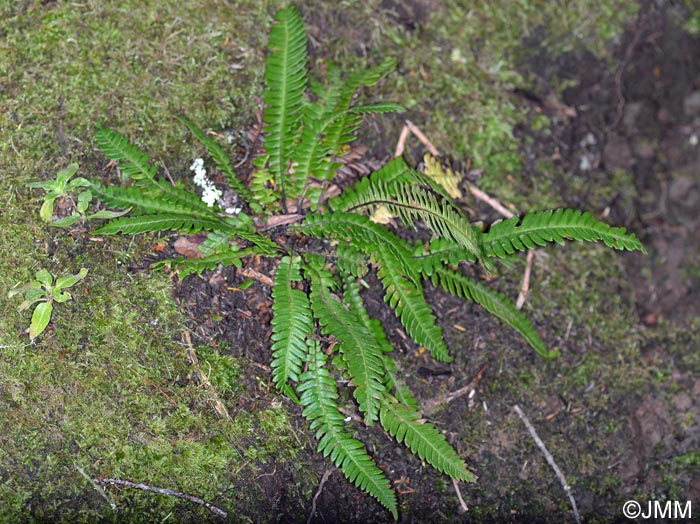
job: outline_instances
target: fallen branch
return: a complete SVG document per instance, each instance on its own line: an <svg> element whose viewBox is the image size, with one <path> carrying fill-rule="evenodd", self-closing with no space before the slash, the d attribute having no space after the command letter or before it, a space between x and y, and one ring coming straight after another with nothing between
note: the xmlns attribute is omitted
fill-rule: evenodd
<svg viewBox="0 0 700 524"><path fill-rule="evenodd" d="M110 485L133 488L165 495L173 496L179 498L201 505L219 517L226 518L228 514L224 510L205 501L198 497L164 488L152 487L142 483L137 483L125 480L106 478L96 478L91 480L96 484Z"/></svg>
<svg viewBox="0 0 700 524"><path fill-rule="evenodd" d="M544 455L546 460L554 471L568 497L571 504L576 522L580 524L581 520L575 500L571 492L571 488L555 461L543 442L538 435L534 427L518 405L514 405L513 409L520 418L534 440Z"/></svg>

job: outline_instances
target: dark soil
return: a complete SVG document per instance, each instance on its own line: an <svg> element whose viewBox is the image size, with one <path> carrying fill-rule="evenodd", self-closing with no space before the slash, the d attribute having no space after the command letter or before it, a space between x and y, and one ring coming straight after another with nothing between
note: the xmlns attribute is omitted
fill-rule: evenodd
<svg viewBox="0 0 700 524"><path fill-rule="evenodd" d="M524 152L531 170L539 157L556 158L555 185L567 206L608 213L610 223L622 224L639 234L650 253L621 255L636 292L636 305L640 320L651 329L661 323L682 323L700 315L700 277L697 272L700 248L700 43L681 31L667 11L647 7L616 49L617 65L612 68L583 52L551 57L542 49L523 65L523 75L536 79L533 87L522 90L521 102L549 115L553 126L547 135L521 131L536 139ZM429 300L446 328L449 346L471 341L451 365L439 364L418 353L417 348L402 338L399 324L383 305L382 295L372 290L365 298L403 355L399 358L422 403L479 378L477 404L489 405L488 415L477 414L468 398L450 405L449 413L439 412L433 418L481 478L475 486L461 486L470 511L461 514L451 482L413 457L377 428L357 427L356 431L399 491L401 522L573 522L567 499L552 472L546 483L529 481L532 469L526 465L542 458L521 426L500 424L519 397L499 379L497 370L505 357L510 367L526 369L542 366L530 350L492 354L477 350L485 341L498 339L503 347L524 348L523 341L482 310L428 288ZM700 502L700 472L676 478L677 492L669 492L663 473L666 462L700 447L700 380L679 356L668 353L663 336L650 336L644 344L642 359L671 375L679 392L668 397L648 386L629 395L612 397L606 418L618 418L622 428L600 442L580 433L580 419L559 417L548 429L549 440L573 439L566 449L599 454L604 465L585 468L575 456L557 457L562 467L580 479L573 491L582 514L587 521L621 521L621 502L639 493L670 499ZM191 318L201 343L218 345L224 351L248 358L256 372L243 376L249 395L228 408L234 413L278 400L269 375L271 299L269 287L259 282L244 291L236 287L247 278L231 267L187 279L177 287L176 296ZM310 436L298 459L318 483L328 469L332 470L315 503L316 512L310 522L389 522L391 517L369 498L350 485L332 465L317 454ZM291 495L289 484L298 481L281 457L275 474L256 487L233 486L261 502L244 504L239 513L255 522L306 522L311 509L313 493L303 501ZM594 193L571 193L572 180L588 178L591 187L620 169L633 173L634 188L624 187L609 201L599 201ZM538 417L566 410L568 401L555 393L541 400ZM275 269L269 261L247 260L247 266L269 276ZM300 429L306 427L297 406L287 404ZM573 80L573 86L557 93L551 86L562 80ZM588 413L584 424L598 425L597 413ZM402 23L411 26L410 10L401 11ZM457 329L449 329L454 318L469 319ZM600 484L614 471L616 480L606 487ZM562 113L562 107L576 109L575 118ZM475 424L473 435L462 434L467 424ZM675 423L680 415L691 421L683 427ZM268 386L263 389L253 376L263 376Z"/></svg>

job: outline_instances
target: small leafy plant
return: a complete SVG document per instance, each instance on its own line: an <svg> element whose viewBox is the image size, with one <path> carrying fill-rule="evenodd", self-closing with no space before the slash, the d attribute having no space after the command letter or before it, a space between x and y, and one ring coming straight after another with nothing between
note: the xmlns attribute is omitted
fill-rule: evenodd
<svg viewBox="0 0 700 524"><path fill-rule="evenodd" d="M34 309L30 323L29 334L30 340L34 339L44 331L50 321L53 309L53 302L61 303L71 299L71 294L65 290L80 282L88 273L88 269L82 268L78 274L64 276L54 279L50 272L44 269L38 271L35 275L35 279L22 286L19 282L8 294L8 298L23 293L25 299L18 308L19 312L27 309L34 304L38 303Z"/></svg>
<svg viewBox="0 0 700 524"><path fill-rule="evenodd" d="M361 88L374 85L394 67L393 59L345 76L329 67L325 83L308 83L305 28L297 10L290 6L279 10L269 38L264 97L264 141L248 185L237 176L223 147L184 117L178 118L207 149L216 168L225 176L238 204L230 207L224 200L225 193L208 179L201 160L191 166L205 199L181 182L173 184L158 176L158 169L145 154L117 132L98 125L97 142L109 159L116 162L127 185L116 186L89 179L85 187L106 206L125 214L98 228L93 234L134 234L170 230L187 233L206 232L206 239L199 247L202 257L164 261L183 276L224 265L241 266L244 256L261 255L278 260L272 287L273 302L271 376L277 389L301 405L318 442L318 450L335 464L351 482L368 492L397 518L397 499L386 476L352 433L339 409L338 378L349 379L354 398L367 426L377 423L424 461L456 480L473 481L475 477L438 429L422 418L418 403L398 373L392 347L381 323L367 313L361 291L367 272L375 271L384 290L384 297L412 339L440 362L452 360L441 329L424 295L423 283L429 280L453 294L476 302L519 332L540 356L554 357L525 316L505 296L464 272L464 262L493 271L495 260L506 259L526 249L569 240L600 241L615 249L644 250L638 239L621 228L610 227L585 212L570 210L539 211L483 227L474 226L450 194L455 192L398 157L340 194L331 194L332 182L365 114L402 110L394 103L360 104L357 95ZM407 240L379 221L378 215L393 216L417 234L417 240Z"/></svg>

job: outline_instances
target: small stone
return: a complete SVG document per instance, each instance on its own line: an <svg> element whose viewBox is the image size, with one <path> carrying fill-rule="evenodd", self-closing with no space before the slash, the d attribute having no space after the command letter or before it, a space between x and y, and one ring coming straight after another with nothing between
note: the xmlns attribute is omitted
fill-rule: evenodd
<svg viewBox="0 0 700 524"><path fill-rule="evenodd" d="M693 116L700 115L700 91L695 91L685 98L683 102L684 112L686 116Z"/></svg>

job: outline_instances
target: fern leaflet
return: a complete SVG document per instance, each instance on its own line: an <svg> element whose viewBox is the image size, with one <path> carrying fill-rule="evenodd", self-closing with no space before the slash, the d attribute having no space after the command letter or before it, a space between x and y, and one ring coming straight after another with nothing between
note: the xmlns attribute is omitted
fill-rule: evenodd
<svg viewBox="0 0 700 524"><path fill-rule="evenodd" d="M273 381L278 389L285 390L289 387L289 380L299 382L307 352L306 337L313 332L313 322L309 300L305 292L293 287L294 282L301 281L298 257L283 257L280 262L275 273L272 294L274 300L273 304L272 335L272 371Z"/></svg>
<svg viewBox="0 0 700 524"><path fill-rule="evenodd" d="M301 375L301 383L297 389L300 394L300 401L304 407L303 414L311 423L311 429L315 431L315 435L318 440L318 450L326 457L330 455L332 461L351 482L374 497L391 512L395 519L398 519L396 496L383 472L377 466L367 453L363 444L349 435L343 428L343 416L339 411L336 402L338 395L335 382L324 367L326 357L320 348L318 342L311 340L309 344L308 370Z"/></svg>
<svg viewBox="0 0 700 524"><path fill-rule="evenodd" d="M522 217L514 217L494 224L481 237L481 246L486 255L504 258L516 252L539 246L544 246L549 242L563 243L565 239L592 241L602 240L608 247L646 252L640 241L632 234L627 232L625 228L610 226L593 218L590 213L571 209L559 209L555 211L549 210L529 213Z"/></svg>
<svg viewBox="0 0 700 524"><path fill-rule="evenodd" d="M330 288L324 284L324 278L316 271L312 278L310 298L315 317L319 320L325 334L331 334L337 337L341 343L339 349L347 365L354 387L353 393L365 418L366 422L369 426L378 419L379 401L384 391L383 378L382 347L375 337L343 303L330 292Z"/></svg>
<svg viewBox="0 0 700 524"><path fill-rule="evenodd" d="M111 160L119 161L119 167L124 175L133 180L153 180L155 176L157 168L151 164L148 155L129 142L129 140L121 134L105 127L97 123L96 141L106 156Z"/></svg>
<svg viewBox="0 0 700 524"><path fill-rule="evenodd" d="M164 213L129 217L122 217L112 221L93 232L97 235L106 234L115 234L120 232L128 234L136 234L148 232L153 232L169 230L177 230L192 233L204 230L210 230L218 228L222 225L217 221L205 218L199 218L191 216Z"/></svg>
<svg viewBox="0 0 700 524"><path fill-rule="evenodd" d="M453 295L473 300L485 309L505 322L520 333L537 353L544 357L550 358L558 355L556 350L547 350L546 346L525 315L515 308L514 304L504 295L479 282L472 281L459 272L445 267L436 267L431 277L433 284L439 284Z"/></svg>
<svg viewBox="0 0 700 524"><path fill-rule="evenodd" d="M307 43L305 29L299 12L291 5L278 10L268 41L268 48L271 52L266 63L266 88L264 92L265 109L263 118L265 125L264 147L268 158L268 168L273 175L282 194L282 199L299 196L294 194L285 195L285 187L288 165L297 136L301 117L302 100L307 81L306 60L306 47Z"/></svg>
<svg viewBox="0 0 700 524"><path fill-rule="evenodd" d="M386 399L382 404L380 415L380 421L383 427L399 442L404 442L411 451L440 471L456 479L471 482L475 481L475 476L466 469L466 465L441 433L431 424L421 421L418 414L405 405Z"/></svg>

